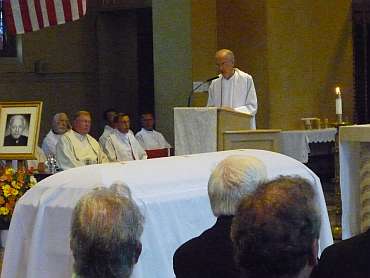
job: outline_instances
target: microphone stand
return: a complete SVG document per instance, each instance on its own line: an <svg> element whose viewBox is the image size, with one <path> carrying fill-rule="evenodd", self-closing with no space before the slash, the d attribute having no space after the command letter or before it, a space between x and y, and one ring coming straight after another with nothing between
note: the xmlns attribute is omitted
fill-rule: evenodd
<svg viewBox="0 0 370 278"><path fill-rule="evenodd" d="M213 80L218 78L220 76L217 76L212 78L205 80L207 81L204 81L197 86L193 89L191 91L188 97L188 100L187 107L190 107L192 98L194 92L203 85L207 83L212 81Z"/></svg>

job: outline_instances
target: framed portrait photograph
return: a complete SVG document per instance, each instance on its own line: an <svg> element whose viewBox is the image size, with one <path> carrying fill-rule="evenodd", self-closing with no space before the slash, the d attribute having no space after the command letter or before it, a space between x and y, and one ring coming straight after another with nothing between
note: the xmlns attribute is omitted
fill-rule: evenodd
<svg viewBox="0 0 370 278"><path fill-rule="evenodd" d="M0 159L9 160L26 160L35 158L35 152L38 141L42 108L42 101L28 101L26 102L0 102Z"/></svg>

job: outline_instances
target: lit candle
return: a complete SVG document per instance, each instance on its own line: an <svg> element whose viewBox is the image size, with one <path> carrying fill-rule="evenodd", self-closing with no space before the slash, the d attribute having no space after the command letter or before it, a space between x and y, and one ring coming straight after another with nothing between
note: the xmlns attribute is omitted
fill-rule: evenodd
<svg viewBox="0 0 370 278"><path fill-rule="evenodd" d="M340 87L336 87L335 89L336 93L336 113L337 115L342 114L342 105L341 94Z"/></svg>

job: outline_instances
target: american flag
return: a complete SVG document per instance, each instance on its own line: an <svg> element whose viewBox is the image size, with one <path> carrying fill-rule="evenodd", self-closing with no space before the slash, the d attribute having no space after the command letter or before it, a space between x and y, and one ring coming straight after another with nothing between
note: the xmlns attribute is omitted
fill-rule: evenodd
<svg viewBox="0 0 370 278"><path fill-rule="evenodd" d="M22 34L28 32L36 31L43 28L60 24L76 20L85 15L86 11L86 0L3 0L5 18L7 26L7 31L12 34Z"/></svg>

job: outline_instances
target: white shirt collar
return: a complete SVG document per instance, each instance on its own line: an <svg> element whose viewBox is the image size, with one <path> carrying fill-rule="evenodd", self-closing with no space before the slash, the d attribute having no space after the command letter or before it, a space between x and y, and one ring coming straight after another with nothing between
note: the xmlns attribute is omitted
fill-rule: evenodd
<svg viewBox="0 0 370 278"><path fill-rule="evenodd" d="M86 140L87 136L85 135L80 134L77 132L73 130L72 130L75 136L78 140L82 141Z"/></svg>
<svg viewBox="0 0 370 278"><path fill-rule="evenodd" d="M153 133L154 132L154 128L153 130L148 130L144 128L143 128L140 130L144 132Z"/></svg>
<svg viewBox="0 0 370 278"><path fill-rule="evenodd" d="M238 69L236 68L234 68L234 72L232 76L228 79L224 77L222 79L228 82L233 80L233 78L234 80L237 73L238 73Z"/></svg>
<svg viewBox="0 0 370 278"><path fill-rule="evenodd" d="M120 132L117 128L116 133L118 136L120 138L124 140L128 140L128 138L130 131L126 132L128 133L124 133Z"/></svg>

